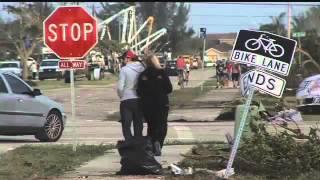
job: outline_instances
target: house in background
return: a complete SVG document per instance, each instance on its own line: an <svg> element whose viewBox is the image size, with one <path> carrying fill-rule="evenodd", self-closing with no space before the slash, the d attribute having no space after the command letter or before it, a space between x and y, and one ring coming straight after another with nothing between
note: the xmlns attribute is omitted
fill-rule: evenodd
<svg viewBox="0 0 320 180"><path fill-rule="evenodd" d="M217 60L228 59L230 58L231 53L233 46L233 42L234 44L237 34L238 33L220 33L218 34L209 34L207 35L206 46L206 54L208 58L208 60L213 61L211 62L216 63Z"/></svg>
<svg viewBox="0 0 320 180"><path fill-rule="evenodd" d="M226 59L226 60L230 58L231 52L233 47L231 45L224 43L217 45L210 48L206 50L206 54L208 58L208 60L212 61L214 64L218 60Z"/></svg>

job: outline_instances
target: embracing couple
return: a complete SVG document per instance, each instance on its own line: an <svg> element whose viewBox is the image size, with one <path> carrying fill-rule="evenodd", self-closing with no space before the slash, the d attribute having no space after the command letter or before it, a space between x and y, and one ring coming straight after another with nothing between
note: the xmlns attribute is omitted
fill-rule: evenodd
<svg viewBox="0 0 320 180"><path fill-rule="evenodd" d="M133 121L134 136L143 136L143 117L148 125L147 136L151 137L153 145L153 150L156 156L161 156L161 152L167 132L167 122L169 107L169 100L168 96L172 91L172 85L167 74L163 68L161 68L159 60L155 55L151 54L147 55L143 60L143 62L139 60L137 55L129 49L123 56L125 66L121 69L118 83L117 92L121 100L120 107L120 111L123 135L126 141L133 136L131 132L131 124Z"/></svg>

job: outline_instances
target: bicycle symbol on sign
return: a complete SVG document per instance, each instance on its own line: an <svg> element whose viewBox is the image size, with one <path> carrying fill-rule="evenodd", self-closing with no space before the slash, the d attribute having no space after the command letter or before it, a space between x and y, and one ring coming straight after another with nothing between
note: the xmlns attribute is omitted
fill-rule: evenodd
<svg viewBox="0 0 320 180"><path fill-rule="evenodd" d="M257 39L250 39L246 41L245 46L246 48L250 50L255 51L261 48L261 47L263 48L265 52L267 52L274 57L279 57L283 56L284 52L284 48L278 44L276 44L273 42L277 40L270 39L270 38L264 34L263 34Z"/></svg>

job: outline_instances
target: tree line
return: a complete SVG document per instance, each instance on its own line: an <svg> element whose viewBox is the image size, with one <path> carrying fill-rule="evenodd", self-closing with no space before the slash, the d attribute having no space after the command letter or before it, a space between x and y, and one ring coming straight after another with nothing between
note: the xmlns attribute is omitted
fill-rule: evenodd
<svg viewBox="0 0 320 180"><path fill-rule="evenodd" d="M291 38L298 40L299 38L293 37L293 33L298 32L305 32L306 36L300 38L301 50L299 47L299 52L303 52L309 55L306 57L302 56L302 59L311 59L310 62L314 62L305 65L302 69L303 73L307 76L315 73L319 73L320 69L316 67L320 64L320 50L319 52L320 44L320 37L319 39L320 31L320 6L316 7L312 7L308 9L305 13L302 13L297 16L293 16L292 21ZM287 36L287 29L286 25L287 17L285 12L281 12L277 17L271 17L272 21L271 23L264 24L260 26L260 31L266 31L280 35ZM294 65L298 65L297 64L299 58L299 54L295 54L295 61ZM298 68L294 66L292 71L299 71Z"/></svg>

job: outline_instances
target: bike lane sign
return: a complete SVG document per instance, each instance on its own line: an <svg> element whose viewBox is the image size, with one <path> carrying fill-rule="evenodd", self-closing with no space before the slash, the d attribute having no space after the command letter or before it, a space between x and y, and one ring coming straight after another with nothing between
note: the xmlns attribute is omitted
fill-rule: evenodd
<svg viewBox="0 0 320 180"><path fill-rule="evenodd" d="M274 34L268 32L247 30L240 30L237 36L236 42L234 45L230 60L244 64L250 64L281 75L287 76L294 58L294 54L297 42L294 40Z"/></svg>

